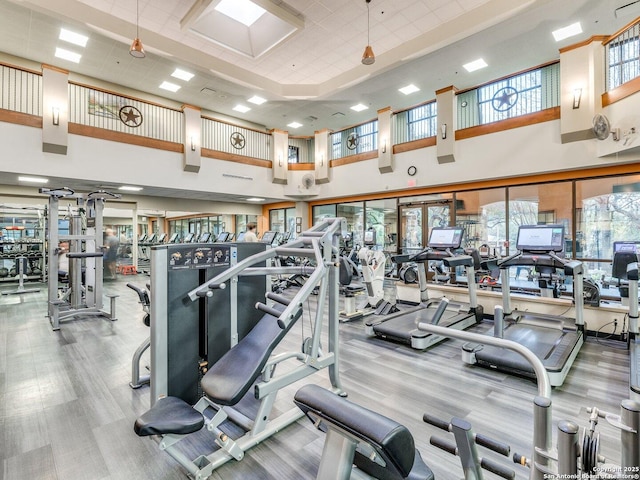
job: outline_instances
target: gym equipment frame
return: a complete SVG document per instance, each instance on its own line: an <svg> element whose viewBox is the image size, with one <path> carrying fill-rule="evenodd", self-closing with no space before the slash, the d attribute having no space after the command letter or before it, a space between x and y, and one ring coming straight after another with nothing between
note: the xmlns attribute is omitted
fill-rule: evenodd
<svg viewBox="0 0 640 480"><path fill-rule="evenodd" d="M108 312L103 310L103 251L101 250L103 229L103 213L105 200L120 198L120 195L100 190L86 194L78 194L66 187L54 189L40 188L39 193L49 195L47 225L48 252L47 254L49 271L48 278L48 317L54 331L59 330L61 322L78 316L101 316L112 321L116 320L116 295L107 295L110 299L110 308ZM60 240L67 240L70 244L70 252L66 256L70 260L69 271L69 289L61 299L58 294L58 257L61 252L58 247ZM60 235L58 226L59 214L59 203L61 198L76 199L78 215L72 215L69 221L70 235ZM82 266L83 260L86 266L84 283L83 283ZM86 217L81 216L84 210Z"/></svg>
<svg viewBox="0 0 640 480"><path fill-rule="evenodd" d="M341 217L325 220L283 246L265 249L265 245L258 243L237 245L260 245L263 250L237 262L190 291L181 294L168 287L165 246L152 248L151 279L151 395L152 407L136 421L134 429L139 436L161 435L160 447L182 465L193 478L200 480L208 478L214 470L232 459L241 460L246 451L297 420L304 414L295 407L274 418L270 418L277 394L281 389L327 367L333 392L344 395L339 379L338 322L338 240L347 223ZM191 400L189 389L175 389L167 364L173 348L184 352L185 346L168 345L167 338L171 339L170 305L183 305L185 316L174 321L185 323L193 304L198 311L211 312L206 304L225 294L229 291L227 312L216 319L217 323L228 322L230 331L228 350L217 360L208 359L205 372L197 388L202 388L194 405L171 392L183 390ZM263 294L272 304L256 303L255 309L263 315L243 337L238 329L247 314L239 309L251 302L250 291L241 292L243 280L254 278L266 279L278 274L294 274L298 268L270 266L275 256L292 256L310 258L317 265L310 277L291 300L270 292L270 285L263 286ZM271 354L290 329L301 317L314 290L318 291L316 311L308 314L313 317L312 335L303 342L302 351ZM175 445L190 434L200 430L204 427L214 435L217 451L190 460ZM240 427L247 433L234 439L224 431L227 420ZM321 349L320 340L326 316L328 320L328 345ZM246 401L258 407L252 419L242 410ZM234 244L212 244L208 249L229 248L230 258L234 258ZM295 366L276 376L276 367L285 362L294 362ZM221 306L214 309L217 315ZM167 291L173 298L166 298Z"/></svg>

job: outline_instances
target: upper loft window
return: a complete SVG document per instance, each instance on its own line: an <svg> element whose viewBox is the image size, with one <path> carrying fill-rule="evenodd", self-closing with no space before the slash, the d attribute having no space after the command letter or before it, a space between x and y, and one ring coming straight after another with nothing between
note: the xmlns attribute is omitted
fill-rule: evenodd
<svg viewBox="0 0 640 480"><path fill-rule="evenodd" d="M437 106L436 102L432 102L413 108L408 111L408 140L411 141L429 137L436 135L437 129L436 123L437 117Z"/></svg>
<svg viewBox="0 0 640 480"><path fill-rule="evenodd" d="M559 89L560 79L559 64L557 62L501 79L458 94L457 99L458 129L462 129L495 122L542 111L559 105Z"/></svg>
<svg viewBox="0 0 640 480"><path fill-rule="evenodd" d="M608 69L606 90L610 91L635 78L640 76L640 24L636 23L623 32L618 35L607 43L606 54L606 60Z"/></svg>
<svg viewBox="0 0 640 480"><path fill-rule="evenodd" d="M332 155L332 159L336 159L367 152L377 150L378 121L376 120L341 131L331 133Z"/></svg>
<svg viewBox="0 0 640 480"><path fill-rule="evenodd" d="M477 90L480 120L481 124L490 123L531 113L541 111L541 70L534 70L481 87Z"/></svg>

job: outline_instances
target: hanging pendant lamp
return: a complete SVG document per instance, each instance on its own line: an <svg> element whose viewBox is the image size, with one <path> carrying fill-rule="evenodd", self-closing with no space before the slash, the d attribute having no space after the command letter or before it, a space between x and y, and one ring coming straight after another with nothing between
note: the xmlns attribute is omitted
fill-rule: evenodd
<svg viewBox="0 0 640 480"><path fill-rule="evenodd" d="M365 0L367 5L367 45L364 51L362 58L362 64L367 65L372 65L375 61L375 56L369 41L370 31L370 27L369 25L370 21L369 4L372 0Z"/></svg>
<svg viewBox="0 0 640 480"><path fill-rule="evenodd" d="M131 45L129 53L134 57L139 58L145 58L145 52L141 41L139 37L139 0L136 0L136 36L133 41Z"/></svg>

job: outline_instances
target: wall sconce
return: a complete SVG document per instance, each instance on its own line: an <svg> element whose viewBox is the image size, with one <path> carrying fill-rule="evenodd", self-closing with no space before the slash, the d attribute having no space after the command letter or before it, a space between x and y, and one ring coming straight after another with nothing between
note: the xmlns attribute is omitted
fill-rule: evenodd
<svg viewBox="0 0 640 480"><path fill-rule="evenodd" d="M59 107L53 107L52 110L52 119L53 125L58 126L60 118L59 119L60 114L60 110Z"/></svg>
<svg viewBox="0 0 640 480"><path fill-rule="evenodd" d="M446 123L441 125L441 137L442 139L446 139L447 137L447 125Z"/></svg>
<svg viewBox="0 0 640 480"><path fill-rule="evenodd" d="M283 166L282 159L282 153L279 153L278 156L278 163L281 168Z"/></svg>
<svg viewBox="0 0 640 480"><path fill-rule="evenodd" d="M192 137L191 135L190 140L191 151L196 151L196 146L195 141L193 135Z"/></svg>
<svg viewBox="0 0 640 480"><path fill-rule="evenodd" d="M577 88L573 90L573 109L578 109L580 106L582 90L582 88Z"/></svg>
<svg viewBox="0 0 640 480"><path fill-rule="evenodd" d="M386 153L387 149L387 140L385 137L383 140L382 153Z"/></svg>
<svg viewBox="0 0 640 480"><path fill-rule="evenodd" d="M320 166L323 167L324 165L324 155L322 152L320 155Z"/></svg>

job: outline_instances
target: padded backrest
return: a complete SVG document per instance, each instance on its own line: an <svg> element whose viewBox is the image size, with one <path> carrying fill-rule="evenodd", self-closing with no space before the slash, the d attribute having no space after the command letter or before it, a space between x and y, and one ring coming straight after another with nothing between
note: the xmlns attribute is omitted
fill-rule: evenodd
<svg viewBox="0 0 640 480"><path fill-rule="evenodd" d="M325 422L333 425L350 435L370 445L383 460L386 464L385 470L389 478L406 478L412 470L415 456L415 446L413 438L407 428L391 419L352 402L316 385L308 384L299 389L295 394L294 401L299 408L315 423L316 418L320 418ZM358 456L358 467L371 476L380 466L367 458Z"/></svg>
<svg viewBox="0 0 640 480"><path fill-rule="evenodd" d="M235 405L249 390L260 375L270 356L273 351L300 317L303 311L298 310L297 314L285 329L280 328L276 317L266 313L246 336L220 358L216 363L212 365L202 379L201 384L202 389L209 398L220 405ZM275 303L274 309L283 311L284 307Z"/></svg>
<svg viewBox="0 0 640 480"><path fill-rule="evenodd" d="M628 280L627 271L627 265L638 261L638 257L636 253L630 252L625 252L623 251L614 253L613 263L612 270L612 277L622 280Z"/></svg>

